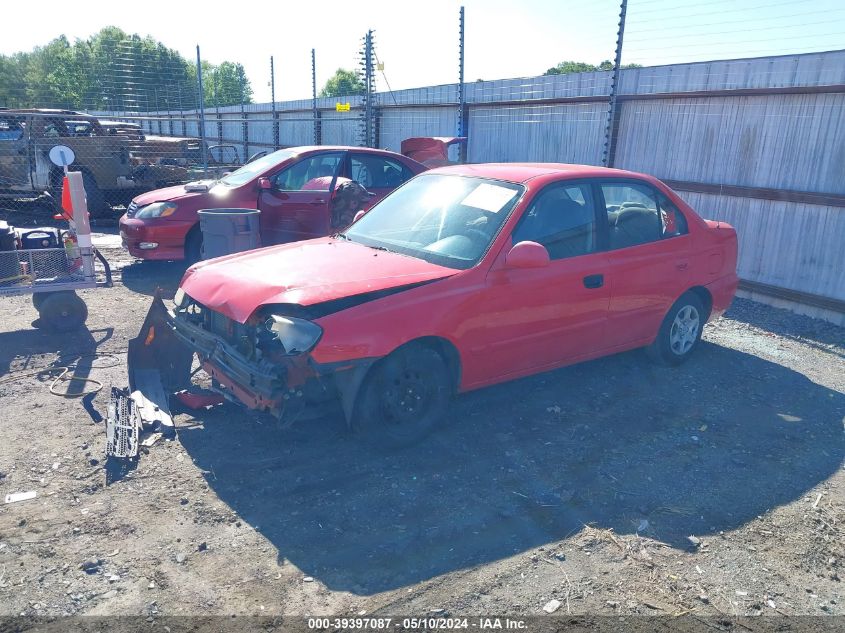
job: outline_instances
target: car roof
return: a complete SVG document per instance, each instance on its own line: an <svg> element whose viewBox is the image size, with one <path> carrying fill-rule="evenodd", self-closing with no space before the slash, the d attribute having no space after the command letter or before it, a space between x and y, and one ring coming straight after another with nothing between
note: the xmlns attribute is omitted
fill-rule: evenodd
<svg viewBox="0 0 845 633"><path fill-rule="evenodd" d="M457 175L487 178L520 183L524 183L534 178L552 175L559 175L567 178L627 177L650 178L643 174L624 170L588 165L553 163L483 163L474 164L455 165L437 168L425 173L432 174Z"/></svg>
<svg viewBox="0 0 845 633"><path fill-rule="evenodd" d="M350 151L352 150L365 153L379 154L395 156L403 156L404 158L408 158L401 154L390 150L385 150L365 147L345 146L323 145L317 146L292 146L285 149L293 149L297 150L297 153L302 153L318 151Z"/></svg>

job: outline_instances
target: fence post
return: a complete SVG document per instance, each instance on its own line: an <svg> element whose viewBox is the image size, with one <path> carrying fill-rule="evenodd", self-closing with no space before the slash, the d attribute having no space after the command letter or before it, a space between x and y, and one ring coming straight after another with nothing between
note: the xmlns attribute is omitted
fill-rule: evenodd
<svg viewBox="0 0 845 633"><path fill-rule="evenodd" d="M607 167L612 167L614 163L616 137L618 133L619 123L617 104L617 96L623 41L627 4L627 0L621 0L620 17L616 47L615 58L610 90L608 115L605 136L604 150L602 160L602 164Z"/></svg>
<svg viewBox="0 0 845 633"><path fill-rule="evenodd" d="M321 145L321 128L320 115L317 106L316 70L316 63L315 50L313 47L311 51L312 81L312 109L313 123L314 145Z"/></svg>
<svg viewBox="0 0 845 633"><path fill-rule="evenodd" d="M273 132L273 140L274 150L278 150L280 145L279 134L279 121L276 109L275 86L274 57L270 56L270 70L271 76L270 80L271 94L271 113Z"/></svg>
<svg viewBox="0 0 845 633"><path fill-rule="evenodd" d="M204 172L207 172L208 166L206 141L205 130L204 99L200 50L199 44L196 48L197 54L197 64L196 62L198 85L198 97L199 115L201 147L202 161Z"/></svg>
<svg viewBox="0 0 845 633"><path fill-rule="evenodd" d="M244 86L244 78L243 73L239 72L238 74L239 78L241 98L240 99L240 107L242 122L243 161L245 165L249 155L249 135L247 119L247 115L245 109L244 99L245 95Z"/></svg>
<svg viewBox="0 0 845 633"><path fill-rule="evenodd" d="M467 123L468 113L465 100L465 77L464 73L465 63L465 8L461 5L459 17L459 72L458 95L458 131L457 136L462 137L467 137ZM467 158L467 149L468 141L460 144L460 162L465 163Z"/></svg>
<svg viewBox="0 0 845 633"><path fill-rule="evenodd" d="M220 98L218 92L218 70L215 69L213 76L213 93L215 104L216 122L218 142L218 145L222 145L223 137L223 125L220 110ZM222 159L222 148L220 154Z"/></svg>
<svg viewBox="0 0 845 633"><path fill-rule="evenodd" d="M375 79L373 69L373 30L368 30L364 39L364 47L362 64L363 70L365 88L363 110L362 141L362 145L366 147L370 147L374 146L374 90Z"/></svg>

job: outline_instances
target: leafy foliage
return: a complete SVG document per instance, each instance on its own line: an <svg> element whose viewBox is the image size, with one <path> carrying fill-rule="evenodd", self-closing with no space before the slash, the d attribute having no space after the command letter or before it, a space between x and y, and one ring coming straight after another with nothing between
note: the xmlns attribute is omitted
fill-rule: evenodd
<svg viewBox="0 0 845 633"><path fill-rule="evenodd" d="M319 94L320 97L335 97L342 96L363 95L366 91L366 86L356 72L340 68L335 73L327 82Z"/></svg>
<svg viewBox="0 0 845 633"><path fill-rule="evenodd" d="M52 107L56 108L127 111L151 111L197 108L196 65L150 37L129 34L112 25L104 28L89 38L71 43L63 35L31 51L0 56L0 105L8 107ZM218 66L202 62L204 97L207 106L239 104L243 96L245 104L251 102L252 90L241 63L224 62Z"/></svg>
<svg viewBox="0 0 845 633"><path fill-rule="evenodd" d="M543 75L557 75L586 72L603 71L609 71L613 69L613 62L604 59L599 65L595 65L583 62L569 61L565 61L561 62L554 67L548 69ZM636 68L643 67L638 64L622 64L621 69Z"/></svg>

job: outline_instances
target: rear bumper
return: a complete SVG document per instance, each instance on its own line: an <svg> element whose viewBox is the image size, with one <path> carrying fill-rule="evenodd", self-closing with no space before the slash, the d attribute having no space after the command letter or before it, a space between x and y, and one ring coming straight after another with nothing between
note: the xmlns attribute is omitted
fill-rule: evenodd
<svg viewBox="0 0 845 633"><path fill-rule="evenodd" d="M710 320L720 317L730 306L736 293L739 281L737 275L733 274L721 278L706 285L712 297L712 307L710 316Z"/></svg>
<svg viewBox="0 0 845 633"><path fill-rule="evenodd" d="M124 214L119 223L121 238L124 246L132 256L143 259L152 260L179 260L184 259L185 255L184 247L187 234L195 223L186 221L171 221L165 220L151 221L128 218ZM142 244L147 245L147 248L142 248Z"/></svg>

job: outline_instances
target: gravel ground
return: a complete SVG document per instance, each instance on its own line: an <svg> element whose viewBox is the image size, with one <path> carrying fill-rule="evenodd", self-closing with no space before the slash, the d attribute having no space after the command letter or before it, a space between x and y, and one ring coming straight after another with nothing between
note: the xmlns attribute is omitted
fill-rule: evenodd
<svg viewBox="0 0 845 633"><path fill-rule="evenodd" d="M103 467L108 386L125 386L125 343L137 333L156 284L173 293L181 272L177 266L131 263L118 249L105 251L119 271L115 288L82 292L90 310L87 333L60 337L32 327L36 315L27 296L0 300L0 403L0 494L36 490L37 498L3 506L0 512L0 613L9 615L350 614L540 614L550 600L560 601L559 614L845 614L845 436L845 329L738 299L726 317L708 326L695 359L678 369L656 368L640 352L626 353L459 396L446 429L416 448L385 455L349 438L338 418L313 420L284 431L271 419L227 405L207 411L177 414L178 440L153 445L121 480L106 487ZM32 375L36 369L68 365L106 386L98 395L68 400L49 393L54 374Z"/></svg>

